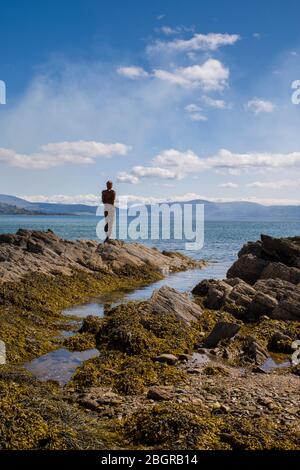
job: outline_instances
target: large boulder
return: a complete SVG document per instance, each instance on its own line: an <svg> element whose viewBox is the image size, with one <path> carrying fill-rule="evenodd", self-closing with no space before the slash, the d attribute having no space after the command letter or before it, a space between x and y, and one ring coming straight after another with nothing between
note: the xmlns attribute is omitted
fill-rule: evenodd
<svg viewBox="0 0 300 470"><path fill-rule="evenodd" d="M279 261L289 266L293 266L300 269L300 237L284 238L276 238L266 235L261 235L262 246L263 252L271 258Z"/></svg>
<svg viewBox="0 0 300 470"><path fill-rule="evenodd" d="M227 273L227 278L239 278L250 284L254 284L260 277L262 272L266 268L269 263L267 260L260 258L250 253L249 254L245 254L239 257L237 261L230 268Z"/></svg>
<svg viewBox="0 0 300 470"><path fill-rule="evenodd" d="M173 314L179 319L183 321L188 324L199 319L202 314L202 310L200 306L193 302L186 293L181 293L172 288L168 286L164 286L159 289L154 291L149 301L148 305L151 313L161 315Z"/></svg>

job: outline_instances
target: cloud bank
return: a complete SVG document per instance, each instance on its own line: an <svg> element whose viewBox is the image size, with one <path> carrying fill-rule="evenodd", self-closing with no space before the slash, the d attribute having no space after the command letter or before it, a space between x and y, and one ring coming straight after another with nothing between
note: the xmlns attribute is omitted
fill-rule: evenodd
<svg viewBox="0 0 300 470"><path fill-rule="evenodd" d="M98 142L82 141L53 143L47 144L40 147L38 152L30 154L22 154L10 149L0 148L0 163L5 163L10 166L14 167L32 169L47 169L65 164L80 165L93 164L97 158L108 158L117 155L122 156L127 155L131 147L121 143L107 144Z"/></svg>

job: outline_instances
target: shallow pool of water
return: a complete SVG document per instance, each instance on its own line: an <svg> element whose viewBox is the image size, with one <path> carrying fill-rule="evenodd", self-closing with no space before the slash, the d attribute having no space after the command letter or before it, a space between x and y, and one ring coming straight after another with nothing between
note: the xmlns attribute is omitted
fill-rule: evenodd
<svg viewBox="0 0 300 470"><path fill-rule="evenodd" d="M283 361L276 361L274 358L270 357L266 359L266 360L259 368L266 372L273 370L271 369L285 368L289 367L291 365L290 361L287 360Z"/></svg>
<svg viewBox="0 0 300 470"><path fill-rule="evenodd" d="M79 366L86 360L95 357L99 356L99 351L95 349L79 352L72 352L64 348L62 348L46 354L24 365L27 370L31 372L34 376L43 381L50 380L55 380L61 385L65 385L70 380L76 369Z"/></svg>
<svg viewBox="0 0 300 470"><path fill-rule="evenodd" d="M150 298L154 290L158 289L164 285L167 285L181 292L189 291L190 292L197 283L204 279L214 278L215 279L221 279L226 276L226 272L229 267L226 263L212 263L201 269L188 270L184 272L172 273L164 279L149 285L133 290L119 290L105 294L93 299L92 301L64 310L62 313L66 315L71 315L81 317L83 318L89 315L103 316L106 311L122 302L131 301L140 301Z"/></svg>

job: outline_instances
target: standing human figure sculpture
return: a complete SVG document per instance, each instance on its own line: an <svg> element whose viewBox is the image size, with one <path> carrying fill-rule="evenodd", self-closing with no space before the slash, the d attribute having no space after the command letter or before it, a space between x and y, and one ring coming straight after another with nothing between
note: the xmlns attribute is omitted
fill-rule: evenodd
<svg viewBox="0 0 300 470"><path fill-rule="evenodd" d="M109 241L109 240L111 236L113 226L115 214L115 207L114 207L116 196L116 192L112 189L114 184L110 180L106 182L106 189L102 191L102 202L104 205L104 215L106 219L106 223L104 229L106 236L104 243Z"/></svg>

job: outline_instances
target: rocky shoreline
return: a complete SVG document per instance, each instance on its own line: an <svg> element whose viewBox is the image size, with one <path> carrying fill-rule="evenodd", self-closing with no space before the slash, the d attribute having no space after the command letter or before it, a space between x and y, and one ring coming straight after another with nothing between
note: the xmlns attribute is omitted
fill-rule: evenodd
<svg viewBox="0 0 300 470"><path fill-rule="evenodd" d="M291 364L300 339L300 283L300 238L280 239L264 236L257 242L250 242L241 249L238 259L230 269L225 280L207 280L196 284L192 294L182 294L166 285L155 291L149 300L122 304L109 310L103 318L88 316L78 327L74 335L63 340L64 347L77 351L97 347L100 356L84 362L64 388L52 381L39 382L20 366L24 360L58 347L60 343L55 337L60 329L75 329L60 314L62 309L101 292L107 292L119 287L135 287L159 279L168 272L196 268L199 264L178 253L163 253L140 245L115 242L105 245L89 241L64 242L51 232L37 232L20 230L17 235L0 235L0 337L7 345L7 364L0 367L0 449L15 449L219 449L300 449L299 366Z"/></svg>

